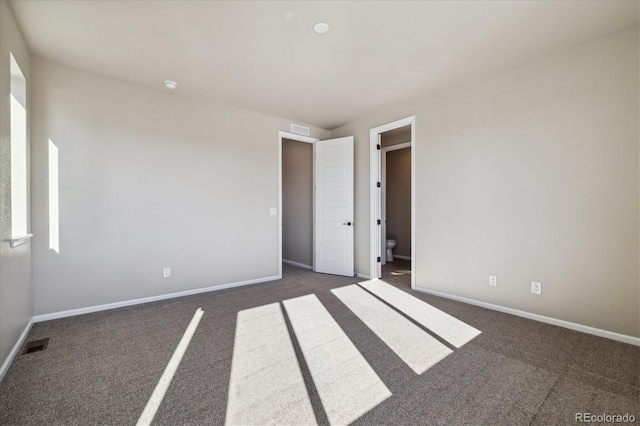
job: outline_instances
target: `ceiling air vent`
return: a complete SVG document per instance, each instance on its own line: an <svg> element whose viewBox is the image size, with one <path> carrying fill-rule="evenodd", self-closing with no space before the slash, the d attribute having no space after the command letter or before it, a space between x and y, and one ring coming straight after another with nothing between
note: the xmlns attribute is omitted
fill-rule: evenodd
<svg viewBox="0 0 640 426"><path fill-rule="evenodd" d="M310 128L295 124L291 124L291 132L294 133L306 136L310 136Z"/></svg>

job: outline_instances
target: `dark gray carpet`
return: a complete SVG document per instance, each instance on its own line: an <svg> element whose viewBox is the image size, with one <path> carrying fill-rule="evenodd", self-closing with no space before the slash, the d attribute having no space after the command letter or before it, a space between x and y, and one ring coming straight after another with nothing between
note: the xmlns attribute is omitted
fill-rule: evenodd
<svg viewBox="0 0 640 426"><path fill-rule="evenodd" d="M205 313L157 414L153 424L224 424L233 349L236 317L238 311L312 293L317 296L391 392L392 396L357 420L356 424L541 424L574 424L575 412L640 415L640 348L601 338L525 319L415 292L410 293L482 331L480 335L424 373L418 376L361 321L331 293L330 289L355 283L356 279L318 274L283 264L284 280L34 324L27 341L50 337L48 350L17 357L0 385L0 424L103 424L130 425L135 424L195 310L201 306ZM392 271L409 270L409 262L397 260L383 268L383 280L409 292L410 274L391 275ZM317 418L322 424L327 421L305 362L300 362ZM293 340L299 360L302 352Z"/></svg>

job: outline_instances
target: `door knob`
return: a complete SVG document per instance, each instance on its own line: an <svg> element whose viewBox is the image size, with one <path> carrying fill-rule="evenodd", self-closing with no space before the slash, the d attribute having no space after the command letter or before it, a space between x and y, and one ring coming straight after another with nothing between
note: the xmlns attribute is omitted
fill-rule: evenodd
<svg viewBox="0 0 640 426"><path fill-rule="evenodd" d="M352 224L352 222L343 222L343 225L351 226Z"/></svg>

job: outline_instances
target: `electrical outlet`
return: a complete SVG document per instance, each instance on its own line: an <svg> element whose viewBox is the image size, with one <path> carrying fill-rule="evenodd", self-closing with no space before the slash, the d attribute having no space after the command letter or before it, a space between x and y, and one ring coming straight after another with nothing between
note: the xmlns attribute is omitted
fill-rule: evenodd
<svg viewBox="0 0 640 426"><path fill-rule="evenodd" d="M531 285L531 291L534 295L535 294L541 295L541 283L539 282L532 282Z"/></svg>
<svg viewBox="0 0 640 426"><path fill-rule="evenodd" d="M270 215L273 216L277 215L277 208L270 208Z"/></svg>
<svg viewBox="0 0 640 426"><path fill-rule="evenodd" d="M492 286L497 286L497 276L491 275L489 277L489 285Z"/></svg>
<svg viewBox="0 0 640 426"><path fill-rule="evenodd" d="M163 270L163 277L166 278L171 277L171 268L169 267L164 267Z"/></svg>

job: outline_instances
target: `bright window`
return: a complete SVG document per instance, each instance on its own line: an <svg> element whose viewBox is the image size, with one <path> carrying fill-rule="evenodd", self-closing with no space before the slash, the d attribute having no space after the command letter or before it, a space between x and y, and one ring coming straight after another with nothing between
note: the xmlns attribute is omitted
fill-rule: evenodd
<svg viewBox="0 0 640 426"><path fill-rule="evenodd" d="M59 254L59 194L58 151L57 147L49 138L49 247Z"/></svg>
<svg viewBox="0 0 640 426"><path fill-rule="evenodd" d="M12 239L27 235L28 219L27 162L27 134L26 91L26 80L12 53L11 55L10 71L11 77L11 99L10 106L11 128L11 214Z"/></svg>

